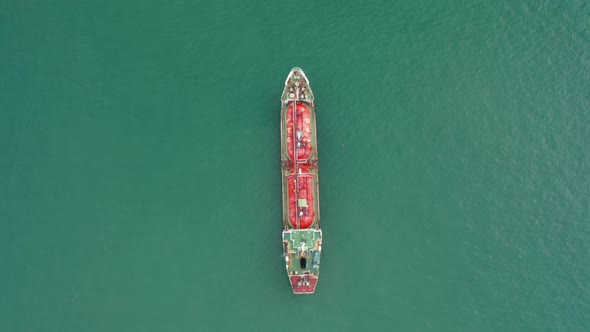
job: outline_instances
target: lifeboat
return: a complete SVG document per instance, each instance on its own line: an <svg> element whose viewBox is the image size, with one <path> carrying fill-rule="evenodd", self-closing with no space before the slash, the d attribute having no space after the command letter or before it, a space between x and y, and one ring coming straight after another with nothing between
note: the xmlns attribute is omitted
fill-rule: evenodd
<svg viewBox="0 0 590 332"><path fill-rule="evenodd" d="M307 160L310 156L313 149L311 139L310 110L305 104L299 103L296 106L296 126L293 125L293 105L291 104L286 111L287 121L286 125L287 135L287 152L290 159L294 161L294 147L293 140L299 140L294 144L299 144L297 155L297 160ZM292 133L294 127L296 132Z"/></svg>
<svg viewBox="0 0 590 332"><path fill-rule="evenodd" d="M305 229L310 227L313 223L315 214L314 207L314 195L313 190L314 186L313 177L314 175L309 173L309 169L306 167L299 167L300 173L298 174L293 174L288 176L289 209L289 219L291 224L294 228Z"/></svg>

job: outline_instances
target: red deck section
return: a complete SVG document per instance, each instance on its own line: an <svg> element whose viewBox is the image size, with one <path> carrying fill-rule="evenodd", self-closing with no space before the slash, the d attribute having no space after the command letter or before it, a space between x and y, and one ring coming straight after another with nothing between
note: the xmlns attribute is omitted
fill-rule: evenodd
<svg viewBox="0 0 590 332"><path fill-rule="evenodd" d="M296 132L301 132L302 134L300 139L301 145L298 150L297 155L297 160L307 160L310 156L313 148L311 143L310 116L310 109L304 104L298 102L296 112ZM294 148L293 139L297 136L293 132L293 105L290 104L286 112L287 118L287 122L286 126L287 132L287 152L290 159L294 161L294 154L293 152Z"/></svg>
<svg viewBox="0 0 590 332"><path fill-rule="evenodd" d="M302 166L298 168L301 170L301 174L298 174L298 181L296 181L296 174L288 175L289 205L289 219L293 227L302 229L309 228L313 222L315 214L313 200L314 200L313 183L313 175L307 174L310 170L306 167ZM302 199L306 200L306 206L298 206L298 199ZM299 227L296 223L298 219L299 223ZM298 188L296 190L296 184L298 184Z"/></svg>
<svg viewBox="0 0 590 332"><path fill-rule="evenodd" d="M290 276L290 280L294 293L314 293L317 282L317 278L310 276Z"/></svg>

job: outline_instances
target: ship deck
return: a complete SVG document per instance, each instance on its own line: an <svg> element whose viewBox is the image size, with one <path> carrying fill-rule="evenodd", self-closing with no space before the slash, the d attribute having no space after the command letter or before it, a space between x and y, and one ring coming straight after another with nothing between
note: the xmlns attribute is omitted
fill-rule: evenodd
<svg viewBox="0 0 590 332"><path fill-rule="evenodd" d="M292 69L285 83L285 87L281 99L281 158L283 181L283 250L287 272L294 294L311 294L315 292L320 270L320 263L322 239L322 233L320 229L319 192L316 123L316 119L313 94L306 76L301 69L296 67Z"/></svg>

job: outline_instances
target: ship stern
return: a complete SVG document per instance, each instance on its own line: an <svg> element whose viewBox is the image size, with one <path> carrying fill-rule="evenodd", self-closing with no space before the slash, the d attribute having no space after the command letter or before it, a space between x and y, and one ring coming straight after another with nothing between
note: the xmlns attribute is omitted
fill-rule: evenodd
<svg viewBox="0 0 590 332"><path fill-rule="evenodd" d="M313 229L299 230L291 229L283 232L283 252L285 259L285 265L291 286L295 294L313 294L319 279L321 251L322 249L322 233L320 229Z"/></svg>

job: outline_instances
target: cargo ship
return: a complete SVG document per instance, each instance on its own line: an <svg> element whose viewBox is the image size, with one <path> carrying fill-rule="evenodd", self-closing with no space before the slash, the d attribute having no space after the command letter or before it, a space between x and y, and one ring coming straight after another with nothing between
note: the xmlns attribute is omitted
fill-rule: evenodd
<svg viewBox="0 0 590 332"><path fill-rule="evenodd" d="M309 85L309 81L301 68L295 67L290 72L285 82L285 86L281 98L281 156L282 178L283 226L282 238L283 242L283 253L290 284L295 294L313 294L317 285L320 271L320 259L322 248L322 233L320 225L318 162L316 131L316 116L314 106L314 96Z"/></svg>

